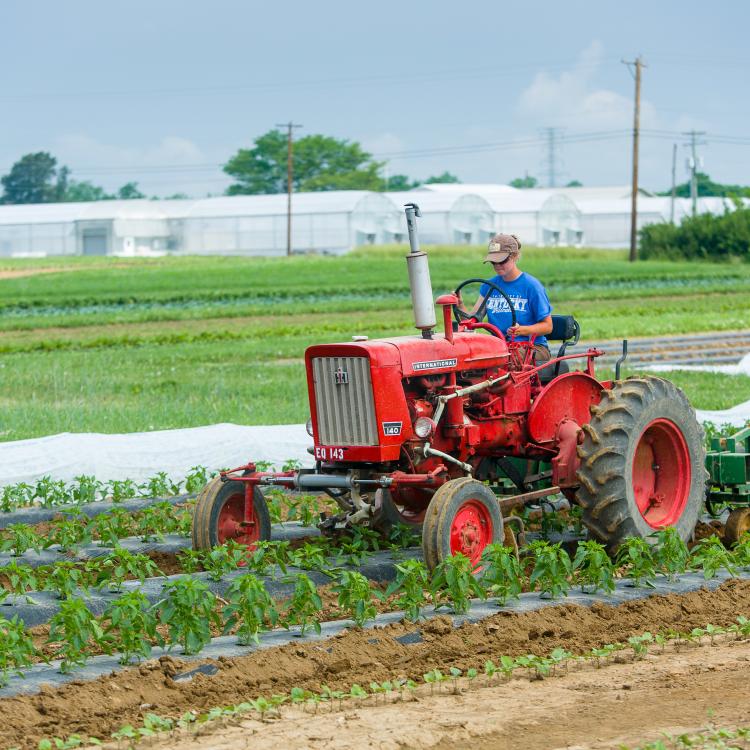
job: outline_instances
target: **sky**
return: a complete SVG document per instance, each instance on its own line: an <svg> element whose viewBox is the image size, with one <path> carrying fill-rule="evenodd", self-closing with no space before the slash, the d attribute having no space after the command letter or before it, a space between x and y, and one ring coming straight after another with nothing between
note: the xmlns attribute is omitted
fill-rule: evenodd
<svg viewBox="0 0 750 750"><path fill-rule="evenodd" d="M640 184L651 191L670 188L673 146L677 142L677 182L686 181L687 130L705 131L698 139L702 169L719 182L750 184L750 98L748 94L750 3L739 0L709 3L690 0L525 2L392 2L285 2L162 0L5 0L0 6L0 175L26 152L47 151L72 170L72 177L113 189L133 180L150 196L221 194L230 182L220 167L241 147L250 147L256 137L288 120L300 124L294 135L320 133L358 142L384 164L383 176L400 173L419 179L448 170L465 182L505 182L528 173L549 185L549 127L553 130L555 185L577 180L588 186L629 184L631 171L634 81L626 61L643 58Z"/></svg>

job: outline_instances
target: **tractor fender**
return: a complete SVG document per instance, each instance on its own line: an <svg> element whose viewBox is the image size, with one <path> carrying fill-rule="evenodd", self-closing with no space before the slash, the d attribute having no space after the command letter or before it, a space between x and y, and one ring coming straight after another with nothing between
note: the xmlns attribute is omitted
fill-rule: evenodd
<svg viewBox="0 0 750 750"><path fill-rule="evenodd" d="M600 402L604 386L593 377L583 372L574 371L560 375L545 386L534 401L529 411L527 423L528 435L534 443L543 444L556 442L561 424L566 421L575 422L579 427L589 422L591 418L590 407Z"/></svg>

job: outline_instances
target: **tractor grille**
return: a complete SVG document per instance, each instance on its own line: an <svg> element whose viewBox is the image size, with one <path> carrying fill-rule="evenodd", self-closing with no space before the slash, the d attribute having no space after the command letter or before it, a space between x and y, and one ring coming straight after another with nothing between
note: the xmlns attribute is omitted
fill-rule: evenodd
<svg viewBox="0 0 750 750"><path fill-rule="evenodd" d="M319 442L324 445L364 446L378 444L378 438L369 361L367 357L317 357L312 360L315 399Z"/></svg>

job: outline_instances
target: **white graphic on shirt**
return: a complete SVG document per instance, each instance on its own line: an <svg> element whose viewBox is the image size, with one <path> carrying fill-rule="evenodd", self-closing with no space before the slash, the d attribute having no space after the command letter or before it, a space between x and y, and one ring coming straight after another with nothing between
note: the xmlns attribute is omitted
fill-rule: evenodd
<svg viewBox="0 0 750 750"><path fill-rule="evenodd" d="M510 312L509 306L505 298L498 295L490 297L487 301L487 309L489 312L496 313ZM528 307L528 299L516 296L511 296L511 301L516 312L525 312Z"/></svg>

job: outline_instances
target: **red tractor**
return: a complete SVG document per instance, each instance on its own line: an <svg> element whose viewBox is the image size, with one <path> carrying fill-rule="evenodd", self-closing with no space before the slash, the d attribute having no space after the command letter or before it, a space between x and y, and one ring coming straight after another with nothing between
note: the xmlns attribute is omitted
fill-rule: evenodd
<svg viewBox="0 0 750 750"><path fill-rule="evenodd" d="M424 558L430 568L457 551L478 563L487 544L504 540L504 511L560 493L582 508L583 521L591 536L613 550L628 536L646 537L664 526L674 526L684 540L690 538L703 507L706 487L704 435L684 394L668 381L655 377L620 378L603 382L594 376L594 362L603 352L593 348L582 354L565 354L567 343L577 337L578 325L570 316L554 316L552 338L563 341L557 356L541 365L534 364L532 342L507 341L500 330L482 321L483 309L471 318L459 308L459 292L469 284L490 282L471 278L435 301L442 310L443 332L435 333L435 311L426 254L419 250L416 229L417 205L405 207L412 251L407 258L416 324L422 335L373 340L356 335L351 342L310 346L305 353L315 468L283 472L257 471L253 462L222 474L203 489L195 509L193 539L195 548L208 548L232 539L249 545L270 537L269 513L259 486L327 492L342 511L321 521L324 531L360 524L383 529L399 521L421 529ZM501 478L510 478L516 488L512 496L501 498L488 486ZM568 370L572 359L581 362L582 370Z"/></svg>

